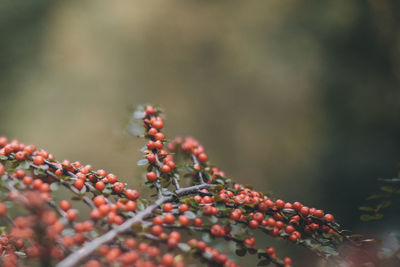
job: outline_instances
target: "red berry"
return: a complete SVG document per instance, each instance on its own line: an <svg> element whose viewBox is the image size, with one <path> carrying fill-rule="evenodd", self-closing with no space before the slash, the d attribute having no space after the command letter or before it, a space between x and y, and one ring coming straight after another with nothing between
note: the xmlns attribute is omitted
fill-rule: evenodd
<svg viewBox="0 0 400 267"><path fill-rule="evenodd" d="M165 173L169 173L171 170L170 166L169 166L165 164L160 168L161 171Z"/></svg>
<svg viewBox="0 0 400 267"><path fill-rule="evenodd" d="M198 156L198 160L201 162L206 162L208 158L208 156L204 153L200 153Z"/></svg>
<svg viewBox="0 0 400 267"><path fill-rule="evenodd" d="M136 208L137 206L135 201L129 200L125 205L125 210L130 211L136 211Z"/></svg>
<svg viewBox="0 0 400 267"><path fill-rule="evenodd" d="M305 206L304 206L300 209L300 213L304 216L307 216L309 213L309 208Z"/></svg>
<svg viewBox="0 0 400 267"><path fill-rule="evenodd" d="M258 221L254 220L250 220L249 225L250 228L255 229L257 228L259 224Z"/></svg>
<svg viewBox="0 0 400 267"><path fill-rule="evenodd" d="M154 163L156 160L156 158L154 154L152 153L147 155L146 154L146 158L149 162L150 163Z"/></svg>
<svg viewBox="0 0 400 267"><path fill-rule="evenodd" d="M105 185L103 181L100 181L96 183L95 186L97 190L102 191L105 189Z"/></svg>
<svg viewBox="0 0 400 267"><path fill-rule="evenodd" d="M163 207L163 211L166 212L168 212L172 210L173 209L173 205L170 203L165 203Z"/></svg>
<svg viewBox="0 0 400 267"><path fill-rule="evenodd" d="M125 192L125 194L128 199L135 200L139 198L139 192L136 190L131 189L127 189Z"/></svg>
<svg viewBox="0 0 400 267"><path fill-rule="evenodd" d="M115 184L114 182L113 189L114 191L118 193L122 193L124 190L125 186L124 184L120 182L116 182Z"/></svg>
<svg viewBox="0 0 400 267"><path fill-rule="evenodd" d="M277 208L281 209L284 208L285 202L283 200L277 199L279 200L276 200L275 204Z"/></svg>
<svg viewBox="0 0 400 267"><path fill-rule="evenodd" d="M167 253L163 255L162 260L162 264L164 264L166 266L172 266L174 262L174 258L172 254Z"/></svg>
<svg viewBox="0 0 400 267"><path fill-rule="evenodd" d="M189 206L186 204L181 204L179 207L179 212L182 213L183 213L189 210Z"/></svg>
<svg viewBox="0 0 400 267"><path fill-rule="evenodd" d="M193 225L196 227L201 227L202 223L202 219L200 218L195 218L193 222Z"/></svg>
<svg viewBox="0 0 400 267"><path fill-rule="evenodd" d="M67 200L63 200L59 203L59 207L64 211L66 211L70 209L71 207L71 206L70 202L66 201Z"/></svg>
<svg viewBox="0 0 400 267"><path fill-rule="evenodd" d="M333 215L329 214L327 214L324 216L324 220L328 222L333 222L334 220L334 219Z"/></svg>
<svg viewBox="0 0 400 267"><path fill-rule="evenodd" d="M159 130L163 128L163 123L162 119L159 119L155 120L152 124L153 127Z"/></svg>
<svg viewBox="0 0 400 267"><path fill-rule="evenodd" d="M165 213L164 219L164 223L169 224L170 224L174 223L175 219L175 216L171 213L167 213L166 215Z"/></svg>
<svg viewBox="0 0 400 267"><path fill-rule="evenodd" d="M182 226L186 226L188 225L190 221L188 217L183 215L182 215L180 216L179 217L179 221Z"/></svg>
<svg viewBox="0 0 400 267"><path fill-rule="evenodd" d="M148 172L146 175L147 179L152 182L156 181L157 180L157 176L155 172Z"/></svg>
<svg viewBox="0 0 400 267"><path fill-rule="evenodd" d="M72 221L76 219L78 214L76 210L72 209L71 209L67 211L66 216L68 220Z"/></svg>
<svg viewBox="0 0 400 267"><path fill-rule="evenodd" d="M320 218L322 218L324 216L324 212L321 210L317 210L314 212L314 216Z"/></svg>
<svg viewBox="0 0 400 267"><path fill-rule="evenodd" d="M21 161L25 160L25 152L21 151L18 151L15 155L15 156L17 160Z"/></svg>
<svg viewBox="0 0 400 267"><path fill-rule="evenodd" d="M80 190L84 187L84 183L83 181L78 179L79 180L75 180L74 185L74 187L78 189L79 190Z"/></svg>
<svg viewBox="0 0 400 267"><path fill-rule="evenodd" d="M106 176L107 180L107 182L113 184L117 182L117 176L114 174L111 173Z"/></svg>
<svg viewBox="0 0 400 267"><path fill-rule="evenodd" d="M152 225L152 234L156 236L159 236L162 232L163 228L162 230L162 226L158 225L154 225L153 227Z"/></svg>
<svg viewBox="0 0 400 267"><path fill-rule="evenodd" d="M146 115L154 115L156 112L157 111L153 108L155 107L153 107L149 105L148 107L147 105L145 111Z"/></svg>

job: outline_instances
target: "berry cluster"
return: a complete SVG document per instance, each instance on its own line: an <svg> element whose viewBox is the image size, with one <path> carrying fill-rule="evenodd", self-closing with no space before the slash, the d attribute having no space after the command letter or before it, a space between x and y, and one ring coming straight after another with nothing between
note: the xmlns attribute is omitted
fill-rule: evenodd
<svg viewBox="0 0 400 267"><path fill-rule="evenodd" d="M5 228L0 233L0 262L2 266L22 266L36 261L45 266L55 265L62 267L83 264L88 267L107 266L169 266L182 267L188 263L201 261L212 266L239 266L235 263L236 255L257 254L258 258L272 262L278 266L292 267L292 260L288 257L280 258L272 247L256 247L256 236L259 231L306 247L327 258L336 255L336 246L342 241L343 237L333 216L318 209L308 207L298 202L291 203L278 199L272 199L262 193L233 182L217 167L210 165L204 147L192 137L178 137L168 142L163 132L164 122L161 111L151 106L138 109L135 113L141 120L147 141L142 159L137 165L147 165L146 186L155 189L158 195L153 202L140 198L137 190L131 189L114 174L101 169L95 170L92 166L66 160L57 161L53 155L32 145L25 145L15 140L10 141L5 137L0 137L0 199L0 222ZM72 200L84 203L90 208L88 214L80 214L71 200L64 199L56 200L60 196L55 193L62 186L72 194ZM233 251L220 251L213 246L223 240L233 245Z"/></svg>

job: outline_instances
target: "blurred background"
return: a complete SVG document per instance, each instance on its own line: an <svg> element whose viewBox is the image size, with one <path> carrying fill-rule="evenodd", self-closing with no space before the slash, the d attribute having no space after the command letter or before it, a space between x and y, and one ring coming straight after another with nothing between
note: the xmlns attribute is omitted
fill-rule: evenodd
<svg viewBox="0 0 400 267"><path fill-rule="evenodd" d="M345 228L358 232L383 233L394 231L399 218L399 206L389 209L385 222L365 223L360 221L358 207L364 204L365 198L378 189L377 177L389 178L396 176L400 159L400 2L395 0L365 1L346 0L324 1L228 1L65 1L43 0L19 1L4 0L0 2L0 134L47 149L59 159L77 160L114 172L135 188L143 183L142 169L136 166L144 140L125 136L124 131L130 116L130 108L143 103L160 104L166 111L166 134L171 138L177 135L191 135L203 142L211 160L238 182L252 184L258 189L289 201L300 201L332 213ZM299 249L297 259L299 263L316 262L311 254ZM281 242L283 256L293 245Z"/></svg>

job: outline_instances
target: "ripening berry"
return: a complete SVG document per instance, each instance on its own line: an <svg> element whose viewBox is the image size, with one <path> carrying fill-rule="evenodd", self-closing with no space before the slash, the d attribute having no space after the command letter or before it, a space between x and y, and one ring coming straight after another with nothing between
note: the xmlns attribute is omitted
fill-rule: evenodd
<svg viewBox="0 0 400 267"><path fill-rule="evenodd" d="M130 211L136 211L136 202L131 200L129 200L125 205L125 210Z"/></svg>
<svg viewBox="0 0 400 267"><path fill-rule="evenodd" d="M164 173L169 173L171 170L170 166L169 166L165 164L161 166L160 170Z"/></svg>
<svg viewBox="0 0 400 267"><path fill-rule="evenodd" d="M163 255L162 258L162 264L164 264L166 266L172 266L174 262L174 258L172 254L167 253Z"/></svg>
<svg viewBox="0 0 400 267"><path fill-rule="evenodd" d="M0 165L0 177L4 175L5 173L5 168L3 164L1 162Z"/></svg>
<svg viewBox="0 0 400 267"><path fill-rule="evenodd" d="M158 130L154 128L150 128L148 131L148 134L152 136L153 136L158 133Z"/></svg>
<svg viewBox="0 0 400 267"><path fill-rule="evenodd" d="M135 248L136 244L136 243L135 239L131 238L127 238L129 239L125 240L125 246L129 248Z"/></svg>
<svg viewBox="0 0 400 267"><path fill-rule="evenodd" d="M314 212L314 216L318 218L322 218L324 216L324 212L321 210L317 210Z"/></svg>
<svg viewBox="0 0 400 267"><path fill-rule="evenodd" d="M152 182L156 181L157 180L157 176L155 172L148 172L146 175L147 179Z"/></svg>
<svg viewBox="0 0 400 267"><path fill-rule="evenodd" d="M258 221L254 220L250 220L249 225L250 228L255 229L257 228L259 224Z"/></svg>
<svg viewBox="0 0 400 267"><path fill-rule="evenodd" d="M84 182L81 180L77 179L76 181L75 179L74 186L74 187L78 189L79 190L81 190L84 186Z"/></svg>
<svg viewBox="0 0 400 267"><path fill-rule="evenodd" d="M270 255L275 254L275 249L272 247L270 247L266 249L266 253Z"/></svg>
<svg viewBox="0 0 400 267"><path fill-rule="evenodd" d="M292 234L289 236L289 240L293 242L296 242L298 239L298 235L294 234Z"/></svg>
<svg viewBox="0 0 400 267"><path fill-rule="evenodd" d="M136 190L131 189L127 189L125 192L126 197L131 200L135 200L139 198L139 192Z"/></svg>
<svg viewBox="0 0 400 267"><path fill-rule="evenodd" d="M70 201L69 203L67 200L63 200L59 203L59 207L64 211L68 211L71 207Z"/></svg>
<svg viewBox="0 0 400 267"><path fill-rule="evenodd" d="M125 186L124 184L120 182L116 182L115 184L114 182L113 189L114 191L118 193L122 193L124 190Z"/></svg>
<svg viewBox="0 0 400 267"><path fill-rule="evenodd" d="M25 160L25 152L21 151L18 151L15 155L15 156L17 160L21 161Z"/></svg>
<svg viewBox="0 0 400 267"><path fill-rule="evenodd" d="M169 224L170 224L174 223L175 219L175 217L172 213L169 213L165 214L163 221L164 219L164 223Z"/></svg>
<svg viewBox="0 0 400 267"><path fill-rule="evenodd" d="M198 156L198 160L201 162L206 162L208 160L208 156L204 153L200 153Z"/></svg>
<svg viewBox="0 0 400 267"><path fill-rule="evenodd" d="M163 133L159 132L154 135L155 139L155 140L159 140L160 141L164 140L165 136Z"/></svg>
<svg viewBox="0 0 400 267"><path fill-rule="evenodd" d="M285 202L283 200L277 199L279 200L276 200L275 204L277 208L281 209L284 208Z"/></svg>
<svg viewBox="0 0 400 267"><path fill-rule="evenodd" d="M14 174L15 174L16 178L23 179L23 178L26 174L25 170L23 169L17 169Z"/></svg>
<svg viewBox="0 0 400 267"><path fill-rule="evenodd" d="M202 219L200 218L195 218L193 222L193 225L196 227L201 227L202 223Z"/></svg>
<svg viewBox="0 0 400 267"><path fill-rule="evenodd" d="M324 220L328 222L333 222L334 220L334 219L333 215L329 214L327 214L324 216Z"/></svg>
<svg viewBox="0 0 400 267"><path fill-rule="evenodd" d="M162 232L163 228L162 230L162 226L158 225L154 225L153 227L152 225L152 234L156 236L159 236Z"/></svg>
<svg viewBox="0 0 400 267"><path fill-rule="evenodd" d="M283 257L283 262L288 265L290 265L292 262L291 258L287 257L285 257L284 259Z"/></svg>
<svg viewBox="0 0 400 267"><path fill-rule="evenodd" d="M171 239L174 239L178 241L181 239L181 235L180 233L176 231L172 231L169 235L170 240Z"/></svg>
<svg viewBox="0 0 400 267"><path fill-rule="evenodd" d="M170 203L165 203L163 207L163 211L166 212L168 212L172 210L173 209L173 205Z"/></svg>
<svg viewBox="0 0 400 267"><path fill-rule="evenodd" d="M114 174L111 173L106 176L107 182L113 184L117 182L117 176Z"/></svg>
<svg viewBox="0 0 400 267"><path fill-rule="evenodd" d="M155 218L154 216L153 223L153 224L158 225L164 224L163 223L163 218L160 216L156 216Z"/></svg>
<svg viewBox="0 0 400 267"><path fill-rule="evenodd" d="M71 221L75 220L77 218L78 214L78 212L77 211L73 209L69 209L66 213L66 218Z"/></svg>
<svg viewBox="0 0 400 267"><path fill-rule="evenodd" d="M35 156L33 159L33 164L37 165L41 165L44 164L44 160L42 156Z"/></svg>
<svg viewBox="0 0 400 267"><path fill-rule="evenodd" d="M8 139L4 136L0 136L0 148L6 146L8 143Z"/></svg>
<svg viewBox="0 0 400 267"><path fill-rule="evenodd" d="M179 219L178 219L180 223L182 226L186 226L188 225L190 221L188 217L184 215L179 216Z"/></svg>
<svg viewBox="0 0 400 267"><path fill-rule="evenodd" d="M146 159L147 159L149 163L154 163L156 160L156 158L154 154L153 153L149 153L151 154L146 155Z"/></svg>
<svg viewBox="0 0 400 267"><path fill-rule="evenodd" d="M29 185L32 184L33 180L34 179L30 176L26 176L23 178L23 182L25 185Z"/></svg>
<svg viewBox="0 0 400 267"><path fill-rule="evenodd" d="M163 122L161 118L156 120L152 123L152 125L153 127L159 130L163 128Z"/></svg>
<svg viewBox="0 0 400 267"><path fill-rule="evenodd" d="M295 228L291 225L287 225L285 229L285 232L289 234L293 233L295 230Z"/></svg>
<svg viewBox="0 0 400 267"><path fill-rule="evenodd" d="M1 202L0 203L0 216L4 216L7 212L7 205L5 203Z"/></svg>
<svg viewBox="0 0 400 267"><path fill-rule="evenodd" d="M181 204L179 207L179 212L182 213L183 213L189 210L189 206L186 204Z"/></svg>
<svg viewBox="0 0 400 267"><path fill-rule="evenodd" d="M104 196L100 195L99 195L95 197L94 197L93 201L96 207L100 207L102 205L106 204L106 200Z"/></svg>
<svg viewBox="0 0 400 267"><path fill-rule="evenodd" d="M305 206L303 206L302 208L301 206L300 212L303 216L307 216L309 213L309 208Z"/></svg>
<svg viewBox="0 0 400 267"><path fill-rule="evenodd" d="M96 183L95 186L97 190L102 191L105 189L105 185L103 181L100 181Z"/></svg>

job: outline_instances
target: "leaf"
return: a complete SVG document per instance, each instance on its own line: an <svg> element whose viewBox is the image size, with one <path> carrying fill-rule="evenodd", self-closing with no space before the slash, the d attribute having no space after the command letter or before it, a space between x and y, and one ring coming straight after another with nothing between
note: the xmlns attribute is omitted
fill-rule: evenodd
<svg viewBox="0 0 400 267"><path fill-rule="evenodd" d="M235 252L235 254L242 257L246 255L247 251L246 248L239 248L241 249L237 249Z"/></svg>
<svg viewBox="0 0 400 267"><path fill-rule="evenodd" d="M136 202L137 206L137 208L139 211L144 209L145 208L143 202L141 200L137 200Z"/></svg>
<svg viewBox="0 0 400 267"><path fill-rule="evenodd" d="M365 221L378 220L383 218L383 214L378 213L373 215L364 214L360 216L360 219L363 221Z"/></svg>
<svg viewBox="0 0 400 267"><path fill-rule="evenodd" d="M185 216L192 220L196 218L196 215L191 211L186 211L184 214Z"/></svg>
<svg viewBox="0 0 400 267"><path fill-rule="evenodd" d="M374 212L376 210L372 207L361 206L360 208L359 206L359 210L364 211L370 212Z"/></svg>
<svg viewBox="0 0 400 267"><path fill-rule="evenodd" d="M142 136L144 134L144 130L143 126L142 126L137 123L131 123L129 130L130 133L135 136Z"/></svg>
<svg viewBox="0 0 400 267"><path fill-rule="evenodd" d="M381 187L380 189L385 192L391 193L395 193L397 190L397 188L393 186L381 186Z"/></svg>
<svg viewBox="0 0 400 267"><path fill-rule="evenodd" d="M211 260L213 256L214 255L210 252L207 251L203 253L203 257L210 260Z"/></svg>
<svg viewBox="0 0 400 267"><path fill-rule="evenodd" d="M51 184L50 187L51 191L56 191L60 188L59 187L58 183L55 183L55 182Z"/></svg>
<svg viewBox="0 0 400 267"><path fill-rule="evenodd" d="M137 164L139 166L147 165L149 163L147 159L142 159L138 161Z"/></svg>
<svg viewBox="0 0 400 267"><path fill-rule="evenodd" d="M210 243L212 240L211 235L208 233L203 233L202 236L202 240L207 243Z"/></svg>
<svg viewBox="0 0 400 267"><path fill-rule="evenodd" d="M190 249L189 245L188 245L185 243L180 243L177 245L182 251L186 252L190 251Z"/></svg>
<svg viewBox="0 0 400 267"><path fill-rule="evenodd" d="M322 246L321 245L320 250L327 254L332 256L336 256L340 254L335 250L335 249L330 246Z"/></svg>
<svg viewBox="0 0 400 267"><path fill-rule="evenodd" d="M264 260L259 261L257 265L258 266L266 266L270 264L271 262L271 261L267 259L262 259Z"/></svg>
<svg viewBox="0 0 400 267"><path fill-rule="evenodd" d="M132 118L139 119L143 119L145 116L145 112L141 110L135 110L132 115L134 117Z"/></svg>

